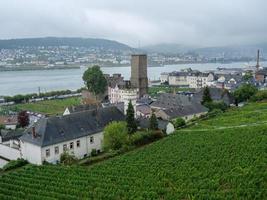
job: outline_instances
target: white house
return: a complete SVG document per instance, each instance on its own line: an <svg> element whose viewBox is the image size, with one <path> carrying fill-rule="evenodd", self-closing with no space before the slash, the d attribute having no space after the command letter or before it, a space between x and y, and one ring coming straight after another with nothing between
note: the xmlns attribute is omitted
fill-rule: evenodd
<svg viewBox="0 0 267 200"><path fill-rule="evenodd" d="M187 72L173 72L169 74L169 78L168 79L169 85L178 86L188 86L187 76Z"/></svg>
<svg viewBox="0 0 267 200"><path fill-rule="evenodd" d="M214 81L214 75L211 73L204 73L198 72L196 73L189 73L187 77L187 81L190 88L203 88L209 85L210 83L210 82Z"/></svg>
<svg viewBox="0 0 267 200"><path fill-rule="evenodd" d="M17 116L15 115L11 115L13 116L0 116L0 125L2 125L6 128L4 129L8 129L15 130L18 123L17 118Z"/></svg>
<svg viewBox="0 0 267 200"><path fill-rule="evenodd" d="M168 83L169 81L169 73L164 72L160 74L160 81L163 85L163 83Z"/></svg>
<svg viewBox="0 0 267 200"><path fill-rule="evenodd" d="M103 130L106 125L113 121L124 121L124 114L115 107L107 107L98 109L75 113L63 116L46 118L41 119L35 124L26 130L24 134L20 139L21 153L23 158L27 160L31 163L40 165L45 161L52 163L56 163L59 162L61 154L66 151L78 158L82 158L89 155L94 149L100 152L102 148Z"/></svg>

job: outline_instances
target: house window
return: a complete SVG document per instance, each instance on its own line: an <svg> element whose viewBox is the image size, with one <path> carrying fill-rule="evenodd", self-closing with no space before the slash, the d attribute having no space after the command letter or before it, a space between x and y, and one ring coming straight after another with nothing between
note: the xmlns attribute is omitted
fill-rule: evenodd
<svg viewBox="0 0 267 200"><path fill-rule="evenodd" d="M57 145L55 148L55 154L59 154L59 147Z"/></svg>
<svg viewBox="0 0 267 200"><path fill-rule="evenodd" d="M64 144L63 147L63 151L67 151L67 144Z"/></svg>
<svg viewBox="0 0 267 200"><path fill-rule="evenodd" d="M70 149L73 149L74 147L74 143L72 141L70 144Z"/></svg>
<svg viewBox="0 0 267 200"><path fill-rule="evenodd" d="M94 137L92 135L90 138L90 144L93 144L94 142Z"/></svg>
<svg viewBox="0 0 267 200"><path fill-rule="evenodd" d="M50 155L50 149L46 149L46 157L49 157Z"/></svg>
<svg viewBox="0 0 267 200"><path fill-rule="evenodd" d="M80 145L80 141L79 139L76 143L76 144L79 149Z"/></svg>

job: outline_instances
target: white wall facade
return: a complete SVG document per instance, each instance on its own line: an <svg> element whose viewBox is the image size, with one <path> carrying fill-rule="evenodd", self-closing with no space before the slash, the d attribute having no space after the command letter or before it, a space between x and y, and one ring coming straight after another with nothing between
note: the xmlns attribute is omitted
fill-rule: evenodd
<svg viewBox="0 0 267 200"><path fill-rule="evenodd" d="M136 104L139 95L138 94L138 89L126 89L128 90L123 90L122 93L122 102L124 102L124 112L126 115L126 110L127 112L129 102L131 101L132 104L134 108L135 114L136 117L136 108L137 102Z"/></svg>
<svg viewBox="0 0 267 200"><path fill-rule="evenodd" d="M15 130L17 125L15 124L7 124L6 126L5 124L5 129Z"/></svg>
<svg viewBox="0 0 267 200"><path fill-rule="evenodd" d="M160 77L160 81L161 83L165 83L169 81L169 74L167 73L161 73Z"/></svg>
<svg viewBox="0 0 267 200"><path fill-rule="evenodd" d="M72 155L79 159L83 158L90 155L93 149L95 149L101 152L102 148L103 132L101 132L95 134L83 137L68 141L44 147L41 148L41 159L42 161L46 161L52 163L56 163L60 161L60 155L64 152L63 147L65 144L67 147L67 152ZM56 147L58 147L58 153L54 152ZM73 147L74 148L70 149L70 144L73 143ZM48 149L49 151L49 156L46 155L47 151ZM77 145L78 140L80 144L79 148ZM93 142L90 141L91 137L93 138Z"/></svg>
<svg viewBox="0 0 267 200"><path fill-rule="evenodd" d="M16 149L3 144L0 144L0 156L9 160L18 160L16 159L21 158L21 155L19 149Z"/></svg>
<svg viewBox="0 0 267 200"><path fill-rule="evenodd" d="M193 75L191 76L187 76L187 81L190 88L203 88L210 85L208 84L213 81L214 81L214 76L211 72L208 76L203 75L197 76Z"/></svg>
<svg viewBox="0 0 267 200"><path fill-rule="evenodd" d="M41 153L41 147L27 142L22 142L22 141L20 142L21 148L21 152L22 158L26 160L30 163L40 165L42 164Z"/></svg>
<svg viewBox="0 0 267 200"><path fill-rule="evenodd" d="M188 85L187 76L183 76L169 75L168 81L169 79L169 85L178 86L184 86Z"/></svg>
<svg viewBox="0 0 267 200"><path fill-rule="evenodd" d="M122 102L122 90L116 85L114 88L110 87L108 87L108 95L110 103L117 103Z"/></svg>

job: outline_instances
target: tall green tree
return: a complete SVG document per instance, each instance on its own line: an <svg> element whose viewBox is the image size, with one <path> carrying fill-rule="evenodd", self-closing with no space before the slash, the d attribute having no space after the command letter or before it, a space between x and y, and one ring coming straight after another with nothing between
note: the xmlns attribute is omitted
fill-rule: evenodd
<svg viewBox="0 0 267 200"><path fill-rule="evenodd" d="M107 81L104 75L99 66L96 65L92 67L87 69L84 73L82 78L85 84L89 91L93 93L94 94L96 98L100 95L105 93L107 85Z"/></svg>
<svg viewBox="0 0 267 200"><path fill-rule="evenodd" d="M205 87L203 93L202 99L201 103L203 104L212 102L212 97L211 99L210 91L208 87Z"/></svg>
<svg viewBox="0 0 267 200"><path fill-rule="evenodd" d="M135 113L134 108L131 101L130 101L128 105L128 107L126 113L126 118L128 133L131 134L137 131L137 123L135 119Z"/></svg>
<svg viewBox="0 0 267 200"><path fill-rule="evenodd" d="M128 137L127 126L125 122L116 122L114 121L106 126L104 130L104 136L103 145L105 150L117 150L123 147L123 145L126 145Z"/></svg>
<svg viewBox="0 0 267 200"><path fill-rule="evenodd" d="M153 113L155 112L153 112L150 118L149 122L150 122L149 126L151 130L157 130L158 128L158 122L155 114Z"/></svg>

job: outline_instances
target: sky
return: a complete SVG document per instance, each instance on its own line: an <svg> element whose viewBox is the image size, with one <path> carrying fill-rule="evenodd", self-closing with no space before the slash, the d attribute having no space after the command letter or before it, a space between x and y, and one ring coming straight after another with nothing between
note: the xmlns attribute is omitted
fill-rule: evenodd
<svg viewBox="0 0 267 200"><path fill-rule="evenodd" d="M69 37L102 38L114 40L125 43L133 47L157 44L162 43L172 43L193 46L221 46L245 44L254 44L267 42L267 0L0 0L0 39L42 37L46 36Z"/></svg>

